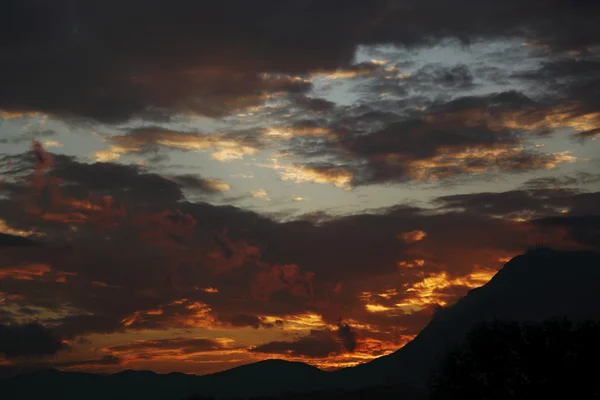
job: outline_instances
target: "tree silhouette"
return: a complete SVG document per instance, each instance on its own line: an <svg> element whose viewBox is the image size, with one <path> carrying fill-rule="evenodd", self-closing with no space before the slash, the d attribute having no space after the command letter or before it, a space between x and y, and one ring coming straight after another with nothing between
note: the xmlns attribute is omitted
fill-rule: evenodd
<svg viewBox="0 0 600 400"><path fill-rule="evenodd" d="M587 322L575 324L566 319L554 319L538 323L503 322L497 321L482 323L470 332L463 344L451 350L443 361L438 370L433 373L430 380L430 399L435 400L462 399L460 400L523 399L547 397L596 399L600 397L600 383L598 379L600 356L600 322Z"/></svg>

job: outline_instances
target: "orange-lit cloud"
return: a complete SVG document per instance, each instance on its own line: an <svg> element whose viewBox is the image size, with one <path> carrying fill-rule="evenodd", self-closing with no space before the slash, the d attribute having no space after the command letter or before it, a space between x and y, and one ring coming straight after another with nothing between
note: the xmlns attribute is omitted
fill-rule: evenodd
<svg viewBox="0 0 600 400"><path fill-rule="evenodd" d="M406 243L411 244L413 244L419 242L424 239L427 235L427 233L421 230L417 230L413 231L407 232L397 236Z"/></svg>
<svg viewBox="0 0 600 400"><path fill-rule="evenodd" d="M108 149L99 151L95 155L97 161L112 161L118 159L125 154L141 152L153 146L157 146L188 151L204 151L212 153L211 157L216 160L224 162L243 158L245 156L255 154L259 149L232 138L228 138L223 135L216 134L212 135L206 135L173 131L160 128L146 128L146 129L134 131L126 135L114 135L106 138L106 142L112 146Z"/></svg>
<svg viewBox="0 0 600 400"><path fill-rule="evenodd" d="M299 136L326 136L331 134L331 130L327 127L311 126L289 126L287 127L275 127L267 129L265 133L266 136L275 138L288 139Z"/></svg>
<svg viewBox="0 0 600 400"><path fill-rule="evenodd" d="M5 220L1 219L0 220L0 233L2 233L17 236L28 237L33 235L37 236L41 234L37 232L32 230L22 230L16 229L10 226L9 225Z"/></svg>
<svg viewBox="0 0 600 400"><path fill-rule="evenodd" d="M451 149L440 149L439 153L429 158L409 161L402 161L392 154L388 158L388 162L392 165L399 162L405 164L411 177L418 181L437 181L442 179L465 174L490 172L491 171L513 171L535 169L553 169L560 163L577 161L577 159L568 152L546 153L528 153L519 147L509 147L491 149L475 148L458 151Z"/></svg>
<svg viewBox="0 0 600 400"><path fill-rule="evenodd" d="M321 76L328 80L346 79L352 79L372 75L381 71L384 66L388 64L389 61L373 59L368 61L345 68L341 68L333 72L317 72L312 75L316 77Z"/></svg>
<svg viewBox="0 0 600 400"><path fill-rule="evenodd" d="M334 167L330 166L322 167L316 167L294 164L280 164L276 159L272 159L272 164L263 165L278 171L280 176L283 181L292 181L298 184L306 182L310 182L324 184L331 184L339 188L347 190L351 189L351 184L354 176L351 172L341 167Z"/></svg>
<svg viewBox="0 0 600 400"><path fill-rule="evenodd" d="M260 199L267 201L271 200L270 199L267 193L264 189L259 189L255 190L252 190L250 193L253 198Z"/></svg>
<svg viewBox="0 0 600 400"><path fill-rule="evenodd" d="M421 259L414 259L416 260L408 261L401 261L396 264L400 268L408 268L421 267L425 264L425 260Z"/></svg>
<svg viewBox="0 0 600 400"><path fill-rule="evenodd" d="M290 264L288 265L273 265L266 268L256 275L252 283L251 290L255 297L262 300L268 300L270 296L274 293L284 289L295 295L302 296L308 296L312 294L312 285L311 283L314 273L306 272L302 273L297 265Z"/></svg>
<svg viewBox="0 0 600 400"><path fill-rule="evenodd" d="M231 339L223 338L212 339L210 338L180 337L171 339L141 340L136 340L127 344L113 346L102 349L106 352L119 358L125 364L138 361L156 361L158 362L168 360L173 361L177 360L180 361L191 360L199 355L203 355L209 353L215 356L238 353L243 352Z"/></svg>
<svg viewBox="0 0 600 400"><path fill-rule="evenodd" d="M215 319L211 314L211 309L207 304L197 301L186 299L179 299L168 304L162 305L155 309L135 312L121 321L124 327L131 329L165 329L169 327L198 328L209 328L215 324Z"/></svg>
<svg viewBox="0 0 600 400"><path fill-rule="evenodd" d="M10 278L20 280L33 280L41 277L46 274L51 272L52 268L47 265L41 264L34 264L32 265L25 265L21 266L9 267L0 268L0 280Z"/></svg>
<svg viewBox="0 0 600 400"><path fill-rule="evenodd" d="M413 307L421 307L432 304L446 305L448 302L445 295L439 291L454 286L462 286L470 289L482 286L490 280L496 271L482 270L476 270L466 277L458 278L450 278L447 272L443 271L426 277L422 280L410 286L406 291L411 297L400 303L396 304L398 308L409 310Z"/></svg>
<svg viewBox="0 0 600 400"><path fill-rule="evenodd" d="M17 119L33 117L43 115L39 112L32 112L18 111L14 111L0 110L0 119L6 119L8 120L13 119Z"/></svg>
<svg viewBox="0 0 600 400"><path fill-rule="evenodd" d="M367 214L330 218L316 225L308 221L282 223L259 217L250 211L180 201L181 197L150 193L159 200L148 207L127 199L120 201L108 191L96 196L72 179L66 185L58 175L66 158L36 150L37 169L21 183L26 190L21 190L24 220L6 214L6 230L25 235L35 227L49 244L23 254L17 249L2 249L6 271L2 292L9 293L17 288L25 295L19 298L5 296L2 301L15 309L30 304L36 315L52 315L58 330L74 341L91 334L106 334L104 348L126 345L134 340L157 340L166 332L195 338L227 338L236 342L229 347L187 357L183 345L164 342L165 350L151 350L160 344L117 350L128 367L165 368L208 371L275 356L306 362L328 369L354 365L394 351L420 330L438 305L450 305L469 289L484 284L510 255L518 254L526 238L541 231L534 223L545 214L564 216L560 211L567 208L576 216L595 199L594 195L563 191L555 198L547 192L492 193L438 198L436 210L404 207ZM57 315L35 305L49 302L74 305ZM566 228L550 231L560 243L576 244ZM352 352L342 346L340 329L346 322L351 329L347 344L356 343ZM525 222L515 223L512 217L527 215L520 212L533 204L541 205ZM13 265L46 265L50 271L30 269L14 272ZM159 187L163 181L178 191L171 179L155 177L150 187ZM303 346L316 340L323 346L316 354L310 346ZM20 258L32 262L15 264L8 262ZM537 195L545 195L542 204ZM211 362L211 368L199 366Z"/></svg>
<svg viewBox="0 0 600 400"><path fill-rule="evenodd" d="M199 290L204 292L207 293L217 293L220 291L217 288L209 287L205 288L199 288Z"/></svg>

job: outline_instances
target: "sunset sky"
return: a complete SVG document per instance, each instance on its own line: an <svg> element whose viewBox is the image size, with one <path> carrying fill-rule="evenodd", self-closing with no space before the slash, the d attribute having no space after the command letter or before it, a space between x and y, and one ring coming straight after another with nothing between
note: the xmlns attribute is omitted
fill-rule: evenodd
<svg viewBox="0 0 600 400"><path fill-rule="evenodd" d="M0 7L0 233L0 341L0 366L42 366L107 373L128 369L205 374L268 358L303 361L324 369L352 366L392 352L414 338L436 311L487 282L508 259L541 242L555 248L600 249L600 3L592 1L552 0L363 0L77 1L5 0ZM23 242L7 235L27 237Z"/></svg>

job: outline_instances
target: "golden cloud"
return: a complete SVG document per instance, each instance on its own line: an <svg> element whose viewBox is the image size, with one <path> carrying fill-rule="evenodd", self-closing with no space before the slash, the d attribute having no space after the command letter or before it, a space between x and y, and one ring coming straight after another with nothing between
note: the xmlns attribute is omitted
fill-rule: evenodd
<svg viewBox="0 0 600 400"><path fill-rule="evenodd" d="M292 181L298 184L306 182L310 182L324 184L332 184L337 187L347 190L352 189L351 185L354 175L349 171L342 167L325 167L321 168L295 164L280 164L277 159L272 159L272 164L261 165L264 167L271 168L279 172L280 176L283 181Z"/></svg>
<svg viewBox="0 0 600 400"><path fill-rule="evenodd" d="M287 140L299 136L323 136L325 135L332 136L330 128L325 127L321 127L315 126L311 127L293 126L288 127L276 127L270 128L265 131L265 136L270 137L279 138Z"/></svg>
<svg viewBox="0 0 600 400"><path fill-rule="evenodd" d="M16 229L10 226L5 220L1 219L0 220L0 233L7 234L15 236L29 237L30 236L41 236L42 234L37 232L33 230L22 230Z"/></svg>
<svg viewBox="0 0 600 400"><path fill-rule="evenodd" d="M427 305L438 304L443 306L447 305L447 300L440 290L455 286L462 286L470 289L479 287L485 284L495 275L496 271L479 269L478 268L465 277L451 278L448 273L444 271L427 276L407 289L406 292L413 295L401 303L396 304L396 307L403 309L409 312L412 310L419 309Z"/></svg>
<svg viewBox="0 0 600 400"><path fill-rule="evenodd" d="M38 116L44 115L43 114L39 112L17 111L12 111L0 110L0 119L18 119Z"/></svg>
<svg viewBox="0 0 600 400"><path fill-rule="evenodd" d="M212 152L211 158L224 162L243 158L244 156L255 154L259 149L242 143L219 134L205 135L172 131L164 129L148 129L133 132L127 135L114 135L108 137L104 140L112 146L108 149L95 152L95 157L97 161L113 161L125 154L132 153L141 152L152 146L161 146L169 148L190 151L208 151Z"/></svg>
<svg viewBox="0 0 600 400"><path fill-rule="evenodd" d="M250 193L253 198L260 199L267 201L271 200L270 199L267 193L264 189L260 189L256 190L252 190Z"/></svg>
<svg viewBox="0 0 600 400"><path fill-rule="evenodd" d="M217 179L207 179L206 178L205 183L208 187L209 188L215 191L227 191L231 190L231 189L230 185L225 182L225 181Z"/></svg>
<svg viewBox="0 0 600 400"><path fill-rule="evenodd" d="M413 179L424 182L438 180L463 174L476 173L498 170L524 170L540 168L545 169L553 169L560 163L577 161L576 157L570 155L568 151L552 153L529 153L520 147L486 148L475 147L458 151L452 148L440 149L438 154L426 159L406 160L393 154L386 156L386 162L391 165L402 165L408 169L408 173Z"/></svg>
<svg viewBox="0 0 600 400"><path fill-rule="evenodd" d="M398 235L398 238L408 244L413 244L421 241L427 236L426 232L425 232L421 230L413 230L415 231L406 232L400 235Z"/></svg>
<svg viewBox="0 0 600 400"><path fill-rule="evenodd" d="M43 264L33 264L29 265L0 268L0 280L8 278L19 280L33 280L36 278L42 277L45 274L53 271L52 268L47 265Z"/></svg>

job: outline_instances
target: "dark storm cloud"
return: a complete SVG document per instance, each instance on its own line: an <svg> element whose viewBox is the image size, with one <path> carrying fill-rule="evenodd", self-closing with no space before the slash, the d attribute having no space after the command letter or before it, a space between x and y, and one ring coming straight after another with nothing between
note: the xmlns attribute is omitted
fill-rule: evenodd
<svg viewBox="0 0 600 400"><path fill-rule="evenodd" d="M28 131L24 132L17 136L10 139L4 139L0 140L0 143L23 143L30 142L34 140L45 138L49 138L57 135L57 131L50 129L35 129Z"/></svg>
<svg viewBox="0 0 600 400"><path fill-rule="evenodd" d="M259 317L255 315L245 314L236 314L231 317L223 319L223 322L228 323L234 327L251 327L257 329L261 327L267 328L271 328L275 326L275 324L265 322L264 319ZM282 325L284 321L277 320L276 324Z"/></svg>
<svg viewBox="0 0 600 400"><path fill-rule="evenodd" d="M219 180L206 179L194 174L183 174L179 175L172 176L169 178L184 188L210 194L224 192L222 191L227 191L229 186L223 181Z"/></svg>
<svg viewBox="0 0 600 400"><path fill-rule="evenodd" d="M73 339L80 336L92 333L110 333L122 331L122 326L120 321L107 315L75 315L71 316L68 316L60 320L59 324L55 329L55 331L60 333L64 338Z"/></svg>
<svg viewBox="0 0 600 400"><path fill-rule="evenodd" d="M492 193L476 193L460 195L443 196L435 199L442 209L460 209L467 213L491 217L496 216L524 216L530 218L536 216L556 216L567 212L571 215L583 215L597 212L600 196L598 192L584 192L574 189L543 188L545 189L517 190Z"/></svg>
<svg viewBox="0 0 600 400"><path fill-rule="evenodd" d="M37 357L51 355L55 354L64 347L60 339L55 332L38 324L31 323L22 325L17 324L5 325L0 325L0 353L8 358L29 357Z"/></svg>
<svg viewBox="0 0 600 400"><path fill-rule="evenodd" d="M62 202L86 201L92 198L99 202L106 195L115 203L133 205L139 207L173 205L185 198L181 189L191 189L209 195L227 190L228 186L223 181L192 175L176 175L166 178L137 165L106 162L84 163L72 157L61 155L51 155L53 162L49 167L52 177L45 190L40 193L38 200L44 204L58 206L55 196L52 191L60 191L63 197L70 197ZM23 201L32 196L30 184L12 178L34 165L35 159L29 152L11 158L3 164L10 163L9 174L12 180L0 186L0 192L13 198ZM17 219L23 209L18 202L3 198L4 210L0 214L0 218L5 214L11 214L10 219ZM61 208L72 208L74 204L63 204Z"/></svg>
<svg viewBox="0 0 600 400"><path fill-rule="evenodd" d="M474 88L474 78L468 66L459 64L451 67L439 64L428 64L413 73L411 77L407 79L407 85L413 89L423 86L430 88L435 88L436 90L445 89L449 89L462 90Z"/></svg>
<svg viewBox="0 0 600 400"><path fill-rule="evenodd" d="M287 151L306 160L302 165L312 171L312 158L328 159L328 163L338 171L343 171L352 176L350 183L354 186L359 185L410 181L450 180L463 176L479 176L496 173L516 173L537 169L549 169L569 159L568 154L554 153L544 153L532 147L525 147L528 137L543 131L546 126L541 104L519 92L508 91L476 96L463 96L448 100L428 101L425 109L410 109L410 97L404 110L398 109L399 101L390 102L395 106L395 111L374 108L376 103L342 108L333 113L327 125L331 134L326 139L322 137L301 138L289 141ZM332 169L323 172L331 176Z"/></svg>
<svg viewBox="0 0 600 400"><path fill-rule="evenodd" d="M249 352L288 355L294 357L323 358L341 353L342 349L341 345L335 338L332 332L324 330L324 331L313 330L307 335L291 341L275 341L263 344L250 349Z"/></svg>
<svg viewBox="0 0 600 400"><path fill-rule="evenodd" d="M268 94L306 92L311 85L288 77L309 71L332 70L350 65L357 45L388 43L411 46L432 44L446 38L456 38L468 42L481 38L500 38L520 36L531 42L540 42L556 49L583 49L597 44L599 33L595 19L599 6L593 1L572 2L564 0L523 2L514 0L504 2L461 0L449 6L442 0L401 2L392 0L378 0L352 3L336 0L302 2L263 0L250 3L238 0L177 4L159 1L131 2L74 3L64 0L47 3L34 0L23 1L11 0L2 4L2 54L0 107L8 111L41 111L63 116L87 117L106 122L124 121L134 115L163 120L176 111L219 117L249 106L261 104ZM265 76L264 72L286 74Z"/></svg>
<svg viewBox="0 0 600 400"><path fill-rule="evenodd" d="M296 96L292 98L293 100L293 105L300 108L300 107L312 112L317 113L322 113L332 111L335 106L335 103L321 98L316 97L300 96Z"/></svg>
<svg viewBox="0 0 600 400"><path fill-rule="evenodd" d="M53 174L60 179L65 187L67 193L71 192L78 197L84 197L94 194L100 196L109 195L119 202L140 204L157 202L164 203L175 202L183 198L180 184L170 181L157 174L146 172L138 166L112 163L104 163L100 162L91 164L83 163L62 156L53 168Z"/></svg>
<svg viewBox="0 0 600 400"><path fill-rule="evenodd" d="M163 111L192 113L213 116L222 116L241 108L261 104L267 94L304 92L310 88L310 84L283 76L262 76L266 72L302 72L309 68L331 68L353 57L354 44L345 37L380 5L339 6L336 2L298 4L267 1L251 4L241 1L217 2L178 6L157 1L138 3L105 2L101 5L82 5L60 0L49 6L38 1L4 3L3 46L8 50L1 74L4 91L0 106L8 110L40 110L64 116L83 116L106 122L124 121L133 115L152 116ZM337 21L340 29L331 30L331 21ZM306 30L306 20L311 20L311 30ZM320 35L325 31L336 33Z"/></svg>
<svg viewBox="0 0 600 400"><path fill-rule="evenodd" d="M347 351L352 352L356 349L357 341L356 334L350 325L346 323L340 321L336 333L338 337L341 341L343 346Z"/></svg>
<svg viewBox="0 0 600 400"><path fill-rule="evenodd" d="M565 189L561 190L549 189L538 189L536 190L516 190L498 193L478 193L459 195L443 196L436 199L442 208L451 209L461 209L469 213L478 214L488 216L505 216L517 213L547 214L545 213L555 214L561 210L566 208L573 204L574 197L578 196L578 191Z"/></svg>
<svg viewBox="0 0 600 400"><path fill-rule="evenodd" d="M538 88L544 88L546 92L544 95L546 103L552 107L547 114L558 115L564 121L567 126L577 124L575 133L578 138L583 139L600 135L600 94L600 61L597 53L588 56L584 54L577 57L566 57L546 62L537 70L517 75L527 83L531 84Z"/></svg>
<svg viewBox="0 0 600 400"><path fill-rule="evenodd" d="M553 176L538 178L534 178L527 181L522 186L527 189L545 189L558 188L591 184L600 182L600 174L595 174L582 172L575 175Z"/></svg>
<svg viewBox="0 0 600 400"><path fill-rule="evenodd" d="M559 228L566 232L566 238L582 245L597 249L600 242L600 215L585 215L562 217L550 217L542 218L533 221L533 224L542 228L551 229Z"/></svg>
<svg viewBox="0 0 600 400"><path fill-rule="evenodd" d="M401 206L377 212L308 221L277 222L253 212L229 206L219 207L204 203L190 203L160 192L143 192L150 209L127 203L83 203L85 193L101 190L116 197L123 187L144 186L149 178L140 172L108 168L116 184L112 190L108 179L86 168L99 168L96 164L80 168L88 174L68 174L60 164L70 168L77 161L55 157L53 166L34 171L35 181L21 180L18 185L52 185L54 171L61 173L70 193L81 193L80 206L64 206L71 196L56 190L51 204L12 201L14 211L26 204L29 211L11 212L3 207L1 217L14 228L35 228L48 235L39 238L45 245L25 248L3 247L0 268L11 271L2 282L2 298L11 313L21 307L42 307L54 313L42 322L69 340L86 334L190 327L225 328L252 326L268 327L264 315L283 320L309 312L320 314L329 325L338 324L340 318L366 323L383 332L391 332L393 324L404 324L407 334L416 333L435 303L430 297L414 297L428 286L422 281L428 278L440 286L427 296L449 303L472 287L464 283L477 266L493 271L501 266L501 258L521 252L527 245L535 243L535 235L548 233L548 244L594 247L594 225L570 222L571 236L551 236L564 231L568 219L562 211L568 208L568 216L598 215L599 193L573 190L522 190L439 197L435 210ZM426 311L411 316L369 312L362 294L371 293L370 302L390 307L402 302L422 304ZM325 343L324 350L313 353L278 343L271 351L289 351L316 356L341 348L335 332L329 332L333 339L309 337L311 342ZM535 223L535 219L560 216L550 224ZM161 187L160 176L151 176L152 186ZM53 225L44 220L52 209ZM408 242L403 239L408 233L416 238ZM58 210L66 222L56 221ZM395 294L385 294L388 288L396 288ZM339 332L349 337L346 327ZM124 184L117 176L122 171ZM97 183L87 181L93 175Z"/></svg>

